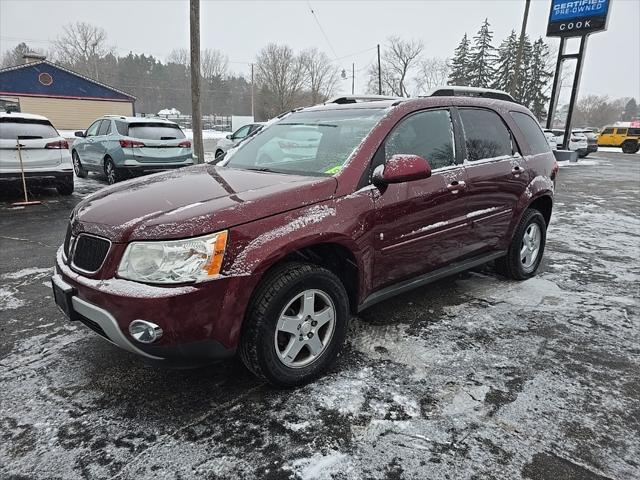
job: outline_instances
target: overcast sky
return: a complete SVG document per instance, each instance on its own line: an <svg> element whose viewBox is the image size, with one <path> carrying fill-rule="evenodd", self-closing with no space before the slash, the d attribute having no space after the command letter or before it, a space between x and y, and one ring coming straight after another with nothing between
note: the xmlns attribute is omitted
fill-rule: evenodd
<svg viewBox="0 0 640 480"><path fill-rule="evenodd" d="M425 55L432 57L450 57L465 31L473 36L487 16L495 33L496 46L513 28L519 32L525 0L498 0L348 1L344 0L230 1L201 0L201 48L217 48L228 54L232 71L246 73L257 51L270 41L288 44L297 50L316 45L333 58L341 58L335 63L349 71L354 61L356 70L356 89L362 89L366 83L366 66L375 59L375 46L391 35L422 39L425 45ZM0 49L4 51L23 41L34 47L46 50L67 22L84 21L103 27L107 31L109 42L123 55L130 51L151 54L164 60L171 49L189 46L189 1L169 0L0 0ZM581 94L595 93L613 97L630 96L640 97L640 0L612 0L608 31L590 36L581 85ZM551 0L532 0L528 32L533 37L544 35ZM350 91L350 81L343 81L342 91ZM328 40L310 11L311 5ZM548 39L550 45L557 47L558 39Z"/></svg>

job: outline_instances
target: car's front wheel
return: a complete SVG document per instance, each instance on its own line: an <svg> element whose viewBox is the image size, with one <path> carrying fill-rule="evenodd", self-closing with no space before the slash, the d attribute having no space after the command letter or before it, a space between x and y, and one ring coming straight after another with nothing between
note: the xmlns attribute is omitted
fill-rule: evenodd
<svg viewBox="0 0 640 480"><path fill-rule="evenodd" d="M496 268L499 273L509 278L520 280L524 280L534 276L541 262L543 255L546 242L546 222L543 216L538 210L528 208L525 212L516 229L511 243L508 250L507 255L496 260Z"/></svg>
<svg viewBox="0 0 640 480"><path fill-rule="evenodd" d="M340 279L327 269L311 264L293 262L277 267L266 276L255 293L246 315L241 339L240 354L245 365L256 375L274 385L286 387L304 384L324 372L334 360L340 351L348 329L349 309L348 296Z"/></svg>
<svg viewBox="0 0 640 480"><path fill-rule="evenodd" d="M83 168L81 161L77 152L73 150L72 155L72 159L74 171L75 175L80 178L86 178L88 174L87 170Z"/></svg>

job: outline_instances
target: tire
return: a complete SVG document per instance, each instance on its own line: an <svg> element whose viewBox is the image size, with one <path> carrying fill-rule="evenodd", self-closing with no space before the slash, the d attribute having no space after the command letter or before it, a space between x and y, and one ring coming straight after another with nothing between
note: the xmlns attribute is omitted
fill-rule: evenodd
<svg viewBox="0 0 640 480"><path fill-rule="evenodd" d="M290 262L277 267L266 275L256 290L247 310L240 340L240 355L246 367L258 377L277 387L290 387L304 384L317 377L328 368L340 352L348 329L349 313L349 300L343 284L338 277L325 268L306 263ZM294 356L286 355L293 348ZM287 315L288 321L282 319Z"/></svg>
<svg viewBox="0 0 640 480"><path fill-rule="evenodd" d="M89 175L88 174L87 170L83 167L80 159L78 153L74 150L72 153L72 159L74 171L75 175L80 178L85 178Z"/></svg>
<svg viewBox="0 0 640 480"><path fill-rule="evenodd" d="M66 196L68 196L72 194L74 190L74 184L73 177L70 178L70 179L62 181L56 185L57 192L61 195Z"/></svg>
<svg viewBox="0 0 640 480"><path fill-rule="evenodd" d="M639 147L638 143L637 142L629 141L624 141L621 146L623 153L628 154L632 154L637 152Z"/></svg>
<svg viewBox="0 0 640 480"><path fill-rule="evenodd" d="M524 214L517 227L510 245L506 256L496 260L496 270L505 277L517 280L524 280L530 278L535 275L543 256L546 240L546 230L547 226L544 217L538 210L532 209L527 209ZM532 240L531 232L536 232L538 241ZM530 253L533 258L529 257L522 258L526 248L526 253ZM537 250L531 250L537 244Z"/></svg>
<svg viewBox="0 0 640 480"><path fill-rule="evenodd" d="M106 178L109 185L112 185L118 182L125 180L126 176L122 170L116 167L112 159L107 156L104 160L104 173Z"/></svg>

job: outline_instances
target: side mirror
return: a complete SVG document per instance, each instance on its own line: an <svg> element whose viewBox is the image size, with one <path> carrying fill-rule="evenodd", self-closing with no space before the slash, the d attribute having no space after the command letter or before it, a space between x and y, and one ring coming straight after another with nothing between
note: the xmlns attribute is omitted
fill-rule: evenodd
<svg viewBox="0 0 640 480"><path fill-rule="evenodd" d="M82 131L76 131L74 135L77 137L81 137L82 138L86 136L84 132Z"/></svg>
<svg viewBox="0 0 640 480"><path fill-rule="evenodd" d="M233 139L233 135L231 134L227 134L225 138L229 140L232 140Z"/></svg>
<svg viewBox="0 0 640 480"><path fill-rule="evenodd" d="M410 155L398 154L392 156L384 165L380 165L373 171L373 183L376 185L383 185L395 183L400 183L422 179L425 179L431 176L431 169L427 160L417 155Z"/></svg>

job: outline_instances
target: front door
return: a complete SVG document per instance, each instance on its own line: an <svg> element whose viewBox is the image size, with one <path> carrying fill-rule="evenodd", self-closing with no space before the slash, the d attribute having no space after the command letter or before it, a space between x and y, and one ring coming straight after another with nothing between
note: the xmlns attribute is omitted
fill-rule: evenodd
<svg viewBox="0 0 640 480"><path fill-rule="evenodd" d="M376 156L381 161L385 161L395 154L416 154L428 160L432 169L431 178L380 187L376 193L375 207L376 224L374 233L375 255L373 288L377 289L413 276L439 268L464 254L468 228L465 200L465 170L456 159L454 133L451 113L447 108L417 112L403 119L389 135Z"/></svg>
<svg viewBox="0 0 640 480"><path fill-rule="evenodd" d="M502 118L495 112L487 109L473 108L462 108L458 110L464 134L466 156L464 161L467 174L467 186L466 199L471 232L472 252L479 254L483 251L495 249L503 239L509 227L517 203L524 193L529 182L529 172L526 166L526 160L520 155L512 135Z"/></svg>
<svg viewBox="0 0 640 480"><path fill-rule="evenodd" d="M77 149L81 162L83 165L95 168L97 161L97 156L95 148L95 143L100 125L101 125L101 120L97 120L85 131L85 139L81 143Z"/></svg>

